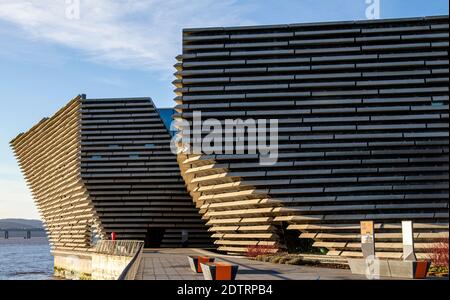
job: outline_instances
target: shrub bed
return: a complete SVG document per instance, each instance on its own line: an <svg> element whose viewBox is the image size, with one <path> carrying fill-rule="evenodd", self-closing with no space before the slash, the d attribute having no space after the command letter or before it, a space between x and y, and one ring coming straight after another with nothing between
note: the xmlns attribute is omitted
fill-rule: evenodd
<svg viewBox="0 0 450 300"><path fill-rule="evenodd" d="M301 256L295 254L281 253L271 254L258 255L252 258L259 261L272 263L279 264L302 265L307 266L322 267L338 269L349 269L348 265L338 264L326 263L322 263L318 261L311 261L302 259Z"/></svg>
<svg viewBox="0 0 450 300"><path fill-rule="evenodd" d="M449 240L450 239L446 238L441 239L431 247L429 253L430 253L430 257L432 264L428 273L429 276L448 277L449 271L448 272L449 266Z"/></svg>

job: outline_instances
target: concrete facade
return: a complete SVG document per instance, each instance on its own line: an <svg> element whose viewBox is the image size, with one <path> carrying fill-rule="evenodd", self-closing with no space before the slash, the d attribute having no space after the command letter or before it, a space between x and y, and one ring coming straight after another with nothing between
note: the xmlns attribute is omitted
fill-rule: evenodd
<svg viewBox="0 0 450 300"><path fill-rule="evenodd" d="M264 245L286 248L286 230L297 230L300 239L312 239L314 247L327 248L332 255L361 256L359 226L361 220L375 220L377 256L400 258L402 249L401 220L414 220L415 246L419 258L425 258L428 246L439 238L448 237L449 200L448 187L448 69L448 16L351 22L341 22L239 27L184 29L183 34L183 52L176 65L176 118L192 123L194 111L201 111L203 118L216 118L223 125L226 119L279 119L279 159L275 165L261 167L258 154L179 154L178 159L181 171L194 202L207 222L218 249L230 253L244 253L249 246Z"/></svg>
<svg viewBox="0 0 450 300"><path fill-rule="evenodd" d="M77 96L50 118L45 118L26 133L19 134L11 143L16 157L42 218L52 250L85 250L91 246L91 236L96 233L102 236L106 235L101 229L99 219L93 208L92 202L80 175L80 129L81 96Z"/></svg>
<svg viewBox="0 0 450 300"><path fill-rule="evenodd" d="M175 156L170 150L170 135L153 104L150 98L88 99L84 96L77 96L53 116L45 119L25 133L19 135L11 143L25 178L41 214L53 250L64 250L87 251L93 246L94 238L108 239L112 231L121 240L142 240L153 247L179 247L188 245L192 247L207 247L211 245L208 232L184 186Z"/></svg>

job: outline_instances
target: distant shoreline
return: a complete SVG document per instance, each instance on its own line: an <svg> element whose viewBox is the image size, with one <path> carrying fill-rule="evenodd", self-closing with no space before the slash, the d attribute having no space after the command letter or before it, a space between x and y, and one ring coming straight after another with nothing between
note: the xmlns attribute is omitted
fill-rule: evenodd
<svg viewBox="0 0 450 300"><path fill-rule="evenodd" d="M0 239L0 248L1 246L14 245L19 245L17 244L24 245L49 245L49 241L48 241L47 237L33 237L30 239L26 239L22 237L11 237L8 239L4 239L2 236Z"/></svg>
<svg viewBox="0 0 450 300"><path fill-rule="evenodd" d="M0 240L18 240L16 239L20 240L25 239L26 241L26 238L19 236L13 236L15 237L10 237L7 239L3 238L5 237L0 237ZM29 239L27 240L34 239L47 239L47 237L45 236L34 236L33 238L33 236Z"/></svg>

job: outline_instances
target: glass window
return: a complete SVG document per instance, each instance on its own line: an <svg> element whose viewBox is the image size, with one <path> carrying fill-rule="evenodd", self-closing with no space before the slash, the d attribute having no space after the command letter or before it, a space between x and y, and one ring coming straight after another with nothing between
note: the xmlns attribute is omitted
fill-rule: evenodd
<svg viewBox="0 0 450 300"><path fill-rule="evenodd" d="M172 108L161 108L163 109L158 109L158 112L160 116L163 121L166 128L173 137L177 131L170 131L170 126L173 120L172 117L174 113L175 115L175 110Z"/></svg>
<svg viewBox="0 0 450 300"><path fill-rule="evenodd" d="M437 101L432 101L431 105L434 106L442 106L445 104L443 102Z"/></svg>

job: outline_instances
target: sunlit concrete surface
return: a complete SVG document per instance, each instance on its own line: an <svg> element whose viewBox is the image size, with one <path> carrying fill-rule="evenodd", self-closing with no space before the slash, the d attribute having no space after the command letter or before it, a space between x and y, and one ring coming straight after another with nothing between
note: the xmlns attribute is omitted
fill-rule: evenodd
<svg viewBox="0 0 450 300"><path fill-rule="evenodd" d="M183 248L185 249L145 249L138 272L136 276L136 280L204 280L202 274L196 274L191 271L187 258L188 255L200 255L216 257L216 261L221 261L240 265L236 280L357 280L366 279L366 276L352 275L350 270L342 269L319 268L315 267L279 264L275 264L251 260L244 257L235 257L226 255L222 255L204 250Z"/></svg>

